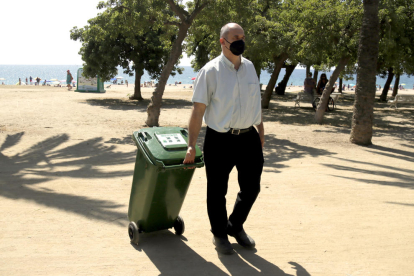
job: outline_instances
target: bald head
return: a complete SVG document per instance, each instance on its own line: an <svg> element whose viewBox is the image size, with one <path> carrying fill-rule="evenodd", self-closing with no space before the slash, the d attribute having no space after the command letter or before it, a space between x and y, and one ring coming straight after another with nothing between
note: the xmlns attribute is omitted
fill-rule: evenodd
<svg viewBox="0 0 414 276"><path fill-rule="evenodd" d="M242 27L236 23L229 23L225 25L221 28L220 34L220 38L223 38L228 39L228 34L233 30L241 30L243 31Z"/></svg>

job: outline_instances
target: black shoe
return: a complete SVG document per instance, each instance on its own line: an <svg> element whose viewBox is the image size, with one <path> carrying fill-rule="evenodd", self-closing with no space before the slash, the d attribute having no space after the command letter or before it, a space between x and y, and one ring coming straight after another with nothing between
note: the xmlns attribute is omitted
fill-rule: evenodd
<svg viewBox="0 0 414 276"><path fill-rule="evenodd" d="M224 254L229 255L233 254L234 252L233 248L228 240L229 239L224 238L216 237L218 236L213 236L213 243L216 247L217 251Z"/></svg>
<svg viewBox="0 0 414 276"><path fill-rule="evenodd" d="M251 249L255 247L255 242L249 235L248 236L244 230L241 230L241 231L237 233L232 233L230 230L228 234L233 237L235 238L239 245L240 245L246 248L250 248Z"/></svg>

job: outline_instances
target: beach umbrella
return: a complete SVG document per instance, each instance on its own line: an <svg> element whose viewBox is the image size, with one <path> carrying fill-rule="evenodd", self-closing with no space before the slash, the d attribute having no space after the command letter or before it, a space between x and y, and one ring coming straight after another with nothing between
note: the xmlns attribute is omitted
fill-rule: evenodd
<svg viewBox="0 0 414 276"><path fill-rule="evenodd" d="M403 85L407 85L404 83L400 84Z"/></svg>
<svg viewBox="0 0 414 276"><path fill-rule="evenodd" d="M0 78L0 81L4 81L6 79L4 78Z"/></svg>
<svg viewBox="0 0 414 276"><path fill-rule="evenodd" d="M111 78L110 81L112 81L116 80L116 78Z"/></svg>
<svg viewBox="0 0 414 276"><path fill-rule="evenodd" d="M50 81L59 81L55 78L51 78L53 79L50 79Z"/></svg>
<svg viewBox="0 0 414 276"><path fill-rule="evenodd" d="M197 77L192 77L191 80L195 80L196 78Z"/></svg>
<svg viewBox="0 0 414 276"><path fill-rule="evenodd" d="M118 79L123 79L123 77L121 76L118 76L114 78Z"/></svg>

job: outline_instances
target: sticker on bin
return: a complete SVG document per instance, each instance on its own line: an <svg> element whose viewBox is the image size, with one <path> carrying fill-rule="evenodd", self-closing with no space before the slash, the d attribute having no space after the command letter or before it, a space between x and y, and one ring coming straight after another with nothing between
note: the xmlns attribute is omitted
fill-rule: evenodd
<svg viewBox="0 0 414 276"><path fill-rule="evenodd" d="M186 148L187 146L187 144L182 135L178 133L173 133L175 134L155 134L157 138L164 148L169 149Z"/></svg>

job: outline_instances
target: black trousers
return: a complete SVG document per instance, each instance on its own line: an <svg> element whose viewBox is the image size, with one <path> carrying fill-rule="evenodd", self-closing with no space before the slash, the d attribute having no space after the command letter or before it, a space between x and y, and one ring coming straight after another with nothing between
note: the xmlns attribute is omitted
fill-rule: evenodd
<svg viewBox="0 0 414 276"><path fill-rule="evenodd" d="M214 235L220 237L227 237L227 228L230 227L232 231L238 232L241 231L251 209L260 191L260 183L264 160L259 134L254 127L251 131L237 135L229 133L221 133L207 127L204 145L204 157L207 180L207 208L211 226L211 230ZM229 218L227 217L226 202L229 175L235 165L238 172L238 180L240 188L233 210Z"/></svg>

